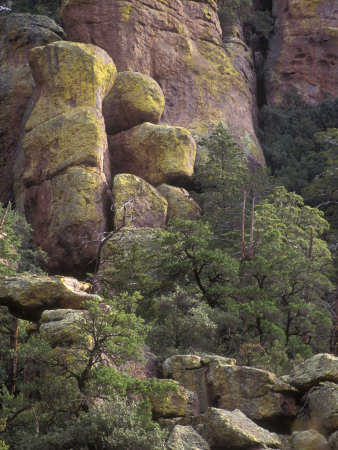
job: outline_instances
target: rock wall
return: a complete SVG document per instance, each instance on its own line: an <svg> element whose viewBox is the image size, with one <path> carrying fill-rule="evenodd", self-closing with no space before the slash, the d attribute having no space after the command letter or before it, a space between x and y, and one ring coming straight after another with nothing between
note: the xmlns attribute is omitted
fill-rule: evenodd
<svg viewBox="0 0 338 450"><path fill-rule="evenodd" d="M193 1L189 0L148 1L130 0L65 0L62 9L62 20L70 40L95 44L106 50L116 64L118 71L137 71L152 77L162 88L166 102L162 123L184 126L197 133L204 133L211 123L215 124L220 120L226 121L242 146L247 152L253 162L263 164L263 157L254 132L252 116L253 94L248 87L251 82L246 77L243 58L238 56L238 48L250 62L251 57L250 52L242 40L238 31L234 30L233 39L229 38L225 47L222 42L222 33L214 0Z"/></svg>
<svg viewBox="0 0 338 450"><path fill-rule="evenodd" d="M34 91L34 81L28 64L27 53L28 49L64 39L65 35L62 29L50 18L43 16L36 16L29 14L11 14L0 18L0 136L0 202L6 203L8 200L12 200L13 178L13 167L17 145L20 134L22 121L28 102Z"/></svg>
<svg viewBox="0 0 338 450"><path fill-rule="evenodd" d="M319 102L328 95L338 98L338 3L334 0L273 0L273 13L276 19L276 31L270 43L270 48L266 62L265 73L267 99L269 104L276 104L291 87L295 87L305 100L312 103Z"/></svg>

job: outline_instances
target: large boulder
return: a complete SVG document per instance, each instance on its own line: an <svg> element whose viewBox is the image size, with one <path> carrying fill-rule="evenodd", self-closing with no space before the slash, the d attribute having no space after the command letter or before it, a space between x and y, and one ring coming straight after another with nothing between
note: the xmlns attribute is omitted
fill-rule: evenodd
<svg viewBox="0 0 338 450"><path fill-rule="evenodd" d="M8 306L9 311L15 316L27 320L34 321L38 321L41 315L44 310L66 308L81 309L83 303L96 297L88 293L91 288L91 284L80 282L74 278L57 276L53 277L33 275L22 275L14 277L0 277L0 305Z"/></svg>
<svg viewBox="0 0 338 450"><path fill-rule="evenodd" d="M166 360L163 365L165 377L174 379L187 388L197 393L199 410L204 413L210 405L227 410L239 409L253 420L275 421L282 417L293 418L296 414L296 406L295 399L296 389L280 380L273 374L267 371L243 366L236 366L236 361L228 358L216 357L207 357L201 358L194 355L177 355Z"/></svg>
<svg viewBox="0 0 338 450"><path fill-rule="evenodd" d="M150 398L153 414L156 417L168 418L175 417L185 417L193 415L195 410L195 398L194 393L181 386L177 384L176 389L170 391L162 397L157 397L151 396Z"/></svg>
<svg viewBox="0 0 338 450"><path fill-rule="evenodd" d="M107 133L111 135L138 125L144 122L158 123L162 115L165 104L163 93L159 85L153 79L146 75L136 72L127 71L118 73L114 86L105 99L103 105L103 113L105 120Z"/></svg>
<svg viewBox="0 0 338 450"><path fill-rule="evenodd" d="M176 425L170 435L167 441L166 446L166 450L192 450L190 449L199 450L209 450L210 448L209 444L195 431L193 427L189 426Z"/></svg>
<svg viewBox="0 0 338 450"><path fill-rule="evenodd" d="M64 39L65 35L63 30L51 19L42 15L20 14L15 13L0 17L0 128L0 181L0 202L4 203L12 199L13 179L13 168L16 150L21 130L21 125L27 105L34 91L35 84L29 67L27 53L29 49Z"/></svg>
<svg viewBox="0 0 338 450"><path fill-rule="evenodd" d="M217 448L231 448L232 450L247 449L254 447L262 447L281 448L281 443L277 435L266 430L260 427L244 415L241 411L237 409L233 411L226 411L222 409L213 408L209 408L203 418L205 437L209 444Z"/></svg>
<svg viewBox="0 0 338 450"><path fill-rule="evenodd" d="M115 175L113 182L114 216L114 226L116 228L122 225L137 227L163 228L166 222L168 205L166 199L153 187L148 183L135 175L127 174Z"/></svg>
<svg viewBox="0 0 338 450"><path fill-rule="evenodd" d="M63 347L68 348L75 344L82 339L81 328L80 324L83 319L86 312L73 309L58 309L54 310L47 310L42 313L40 321L39 334L47 340L52 347Z"/></svg>
<svg viewBox="0 0 338 450"><path fill-rule="evenodd" d="M147 122L128 130L109 137L109 143L112 173L116 174L121 173L130 173L138 176L156 186L163 183L176 183L180 185L185 184L193 173L196 151L196 144L188 130L184 128L165 125L155 125Z"/></svg>
<svg viewBox="0 0 338 450"><path fill-rule="evenodd" d="M252 54L246 43L242 32L236 28L228 37L225 48L222 41L222 32L217 13L217 2L213 0L174 0L160 1L122 0L118 1L104 0L68 0L63 2L61 15L69 40L92 43L106 50L115 62L119 71L138 71L155 79L162 89L166 100L166 105L162 119L163 123L186 127L197 133L205 133L212 124L222 121L227 122L241 146L245 149L253 162L263 164L264 158L255 135L252 114L255 92L255 81L253 73Z"/></svg>
<svg viewBox="0 0 338 450"><path fill-rule="evenodd" d="M290 375L284 377L285 380L295 386L299 390L304 391L318 384L322 381L330 381L338 383L338 358L330 354L318 354L303 362L302 364L294 368Z"/></svg>
<svg viewBox="0 0 338 450"><path fill-rule="evenodd" d="M328 441L329 447L330 450L338 450L338 431L336 431L330 436Z"/></svg>
<svg viewBox="0 0 338 450"><path fill-rule="evenodd" d="M305 431L294 432L292 435L292 440L293 450L329 450L328 442L325 437L315 430L309 430Z"/></svg>
<svg viewBox="0 0 338 450"><path fill-rule="evenodd" d="M176 217L181 219L192 220L197 219L200 215L201 210L199 206L193 199L189 197L188 191L183 188L179 188L165 184L162 184L156 188L166 199L168 203L168 218Z"/></svg>
<svg viewBox="0 0 338 450"><path fill-rule="evenodd" d="M334 432L338 429L338 385L331 382L322 382L317 386L312 388L302 399L304 404L303 409L298 418L299 422L298 426L302 429L307 429L312 428L327 436Z"/></svg>
<svg viewBox="0 0 338 450"><path fill-rule="evenodd" d="M273 0L273 14L276 18L275 27L275 33L270 42L265 71L265 76L267 99L270 104L279 103L282 97L291 87L296 89L306 101L318 102L327 97L328 93L331 97L338 97L338 85L336 81L338 76L338 67L337 63L338 55L338 10L335 3L330 0L316 0L312 1L296 0Z"/></svg>
<svg viewBox="0 0 338 450"><path fill-rule="evenodd" d="M48 270L55 273L82 273L88 270L88 264L95 260L100 233L106 231L108 220L108 197L107 192L110 179L108 148L104 122L101 110L103 98L113 85L116 74L116 69L112 60L103 50L95 46L68 42L56 42L43 47L36 47L29 52L29 60L37 88L31 113L26 124L26 130L15 165L15 197L18 210L26 216L33 228L35 243L49 255Z"/></svg>

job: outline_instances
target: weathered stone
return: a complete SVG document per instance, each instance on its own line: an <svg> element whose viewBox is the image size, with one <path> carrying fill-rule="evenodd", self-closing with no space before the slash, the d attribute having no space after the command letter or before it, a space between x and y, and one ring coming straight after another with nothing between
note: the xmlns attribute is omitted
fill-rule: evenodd
<svg viewBox="0 0 338 450"><path fill-rule="evenodd" d="M338 67L337 63L338 57L338 11L335 3L330 0L273 0L273 13L276 19L275 27L276 31L270 42L270 47L267 59L265 76L267 97L270 104L279 103L282 97L292 86L309 102L318 102L329 94L333 97L338 97Z"/></svg>
<svg viewBox="0 0 338 450"><path fill-rule="evenodd" d="M188 390L181 386L177 382L177 389L169 391L165 396L160 398L154 397L150 397L151 407L152 405L153 415L156 417L184 417L193 414L194 410L194 393Z"/></svg>
<svg viewBox="0 0 338 450"><path fill-rule="evenodd" d="M84 317L85 312L72 309L59 309L55 310L45 311L41 315L39 331L40 335L45 338L52 347L60 346L61 347L70 347L78 342L83 337L80 332L81 329L79 323Z"/></svg>
<svg viewBox="0 0 338 450"><path fill-rule="evenodd" d="M338 431L336 431L330 436L328 441L329 447L330 450L338 450Z"/></svg>
<svg viewBox="0 0 338 450"><path fill-rule="evenodd" d="M294 432L292 435L292 442L294 450L329 450L328 442L325 437L318 432L314 430L304 431Z"/></svg>
<svg viewBox="0 0 338 450"><path fill-rule="evenodd" d="M135 175L127 174L121 174L114 177L113 186L114 212L114 226L116 228L122 225L140 228L141 227L160 228L164 227L166 222L168 205L166 199L154 188L148 183Z"/></svg>
<svg viewBox="0 0 338 450"><path fill-rule="evenodd" d="M21 130L21 125L28 102L34 91L34 83L28 63L27 53L29 49L63 39L65 35L62 29L51 19L42 15L20 14L10 14L0 18L0 106L0 149L1 153L0 160L0 202L4 203L12 199L13 179L13 167L16 150Z"/></svg>
<svg viewBox="0 0 338 450"><path fill-rule="evenodd" d="M290 375L284 377L285 380L293 385L298 389L304 391L317 384L321 381L332 381L338 383L338 358L330 354L318 354L305 361L299 366L294 369Z"/></svg>
<svg viewBox="0 0 338 450"><path fill-rule="evenodd" d="M15 197L18 210L24 214L33 227L35 243L45 250L49 256L48 268L51 273L82 273L89 270L89 265L96 257L99 234L107 230L107 192L110 175L108 148L104 122L101 110L103 97L112 87L116 74L116 69L111 59L103 50L91 45L66 42L56 42L43 47L36 47L29 52L30 63L37 88L34 106L26 126L26 130L15 166Z"/></svg>
<svg viewBox="0 0 338 450"><path fill-rule="evenodd" d="M114 60L119 71L134 70L148 75L157 81L163 90L166 101L166 105L162 119L163 123L183 126L200 133L206 132L210 125L223 120L227 122L238 141L247 151L254 162L263 163L263 156L255 135L252 117L253 94L252 87L253 76L242 75L243 66L250 71L251 53L242 36L236 31L228 40L226 49L222 42L222 32L217 13L217 3L213 0L169 0L165 1L151 0L145 2L138 0L131 1L92 0L84 4L84 0L68 0L63 2L62 20L70 40L93 43L106 50ZM245 64L237 64L239 51L249 61ZM237 37L236 44L230 45L233 36Z"/></svg>
<svg viewBox="0 0 338 450"><path fill-rule="evenodd" d="M116 76L116 67L111 59L104 50L93 45L69 42L57 42L41 47L36 47L29 52L29 61L34 79L38 90L37 100L33 110L26 124L26 130L30 130L40 124L65 112L71 111L76 107L96 108L101 111L103 99L113 86Z"/></svg>
<svg viewBox="0 0 338 450"><path fill-rule="evenodd" d="M185 184L193 173L194 164L196 152L196 145L189 131L184 128L164 125L154 125L150 123L143 123L143 124L108 138L111 160L112 173L130 173L138 176L156 186L162 183L169 182L180 184Z"/></svg>
<svg viewBox="0 0 338 450"><path fill-rule="evenodd" d="M207 382L212 393L210 401L217 402L217 407L228 410L239 409L252 420L271 419L281 416L292 417L296 415L296 406L294 398L296 390L289 385L280 381L274 374L267 371L249 367L241 366L233 366L217 361L208 364Z"/></svg>
<svg viewBox="0 0 338 450"><path fill-rule="evenodd" d="M157 189L166 199L168 203L168 218L175 217L187 220L193 220L198 218L200 214L201 210L199 206L193 199L189 197L189 193L183 188L179 188L171 186L166 184L163 184L157 187Z"/></svg>
<svg viewBox="0 0 338 450"><path fill-rule="evenodd" d="M203 415L206 439L211 446L223 448L231 448L232 450L245 449L256 446L266 446L274 448L281 448L281 443L277 435L266 430L258 426L237 409L233 411L226 411L222 409L212 408L208 408L207 412Z"/></svg>
<svg viewBox="0 0 338 450"><path fill-rule="evenodd" d="M169 450L209 450L210 448L209 444L190 426L186 426L176 425L170 435L166 444L166 449Z"/></svg>
<svg viewBox="0 0 338 450"><path fill-rule="evenodd" d="M80 282L74 278L66 277L53 277L33 275L22 275L15 277L0 277L0 305L7 306L12 315L17 317L32 321L38 321L43 311L49 309L63 309L67 308L80 309L85 301L97 298L87 293L91 288L90 284Z"/></svg>
<svg viewBox="0 0 338 450"><path fill-rule="evenodd" d="M105 99L103 105L103 113L105 120L107 133L112 135L116 133L133 127L145 122L158 123L162 115L165 103L162 90L155 80L146 75L136 72L118 72L114 86Z"/></svg>
<svg viewBox="0 0 338 450"><path fill-rule="evenodd" d="M304 407L301 414L298 417L301 429L315 429L326 436L328 436L338 429L338 385L331 382L322 382L318 386L314 387L303 397Z"/></svg>

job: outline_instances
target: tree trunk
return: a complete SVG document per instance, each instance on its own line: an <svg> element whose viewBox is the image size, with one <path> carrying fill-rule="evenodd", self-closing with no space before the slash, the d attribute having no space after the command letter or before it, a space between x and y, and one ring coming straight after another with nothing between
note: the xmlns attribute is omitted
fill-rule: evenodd
<svg viewBox="0 0 338 450"><path fill-rule="evenodd" d="M19 321L17 318L13 318L12 321L10 335L10 349L12 352L12 356L10 362L10 369L8 377L8 387L11 394L14 394L16 390L17 375L18 369L18 360L17 356L18 344L18 331Z"/></svg>

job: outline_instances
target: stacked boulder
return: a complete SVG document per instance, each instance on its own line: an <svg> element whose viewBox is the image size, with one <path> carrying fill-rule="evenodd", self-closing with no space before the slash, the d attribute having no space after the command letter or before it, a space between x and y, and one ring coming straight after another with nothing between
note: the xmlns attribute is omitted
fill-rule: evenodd
<svg viewBox="0 0 338 450"><path fill-rule="evenodd" d="M163 367L164 376L178 382L179 390L171 399L171 408L166 407L168 399L152 402L154 414L162 424L171 430L167 445L168 450L191 449L191 442L195 442L193 448L200 449L230 448L233 450L248 449L279 448L286 450L332 450L337 448L338 408L338 358L327 354L320 354L311 358L291 374L280 379L268 371L236 365L236 360L214 356L177 355L165 360Z"/></svg>

